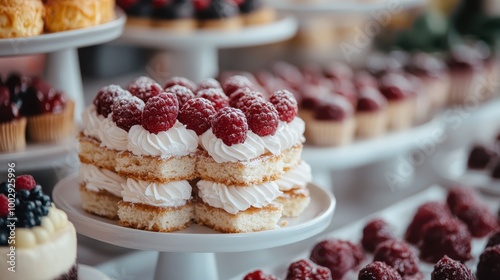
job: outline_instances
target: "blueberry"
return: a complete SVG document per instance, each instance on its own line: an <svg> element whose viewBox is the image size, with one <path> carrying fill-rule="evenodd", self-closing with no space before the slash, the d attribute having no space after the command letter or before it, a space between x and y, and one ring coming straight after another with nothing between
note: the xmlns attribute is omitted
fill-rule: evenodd
<svg viewBox="0 0 500 280"><path fill-rule="evenodd" d="M36 224L34 217L30 217L32 218L26 218L21 220L18 224L19 227L24 228L31 228L35 226Z"/></svg>
<svg viewBox="0 0 500 280"><path fill-rule="evenodd" d="M27 211L31 211L35 210L36 206L36 204L32 201L26 201L22 204L24 204L24 209Z"/></svg>
<svg viewBox="0 0 500 280"><path fill-rule="evenodd" d="M0 234L0 246L3 246L8 245L8 233L3 231L1 231Z"/></svg>
<svg viewBox="0 0 500 280"><path fill-rule="evenodd" d="M37 226L41 225L42 221L42 216L40 215L35 215L34 217L36 227Z"/></svg>
<svg viewBox="0 0 500 280"><path fill-rule="evenodd" d="M4 229L5 228L6 228L7 223L6 218L0 218L0 231Z"/></svg>
<svg viewBox="0 0 500 280"><path fill-rule="evenodd" d="M20 200L25 200L29 197L30 193L29 191L25 189L23 189L19 190L16 194L17 198L18 196Z"/></svg>
<svg viewBox="0 0 500 280"><path fill-rule="evenodd" d="M15 202L15 206L16 208L19 207L20 203L20 199L17 197L16 196Z"/></svg>
<svg viewBox="0 0 500 280"><path fill-rule="evenodd" d="M48 215L49 211L49 206L42 206L42 216L44 216Z"/></svg>
<svg viewBox="0 0 500 280"><path fill-rule="evenodd" d="M8 193L8 184L7 182L4 182L0 183L0 193L3 194L7 195Z"/></svg>
<svg viewBox="0 0 500 280"><path fill-rule="evenodd" d="M43 197L43 192L41 187L42 186L38 185L30 191L30 195L29 199L33 201L41 199L42 195Z"/></svg>
<svg viewBox="0 0 500 280"><path fill-rule="evenodd" d="M49 196L47 195L43 195L41 199L42 204L46 206L50 206L51 204L51 200Z"/></svg>

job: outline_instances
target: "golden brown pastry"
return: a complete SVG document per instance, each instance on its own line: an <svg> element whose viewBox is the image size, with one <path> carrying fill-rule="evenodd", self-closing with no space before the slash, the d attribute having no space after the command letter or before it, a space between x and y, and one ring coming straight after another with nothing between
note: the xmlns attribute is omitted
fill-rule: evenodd
<svg viewBox="0 0 500 280"><path fill-rule="evenodd" d="M47 0L45 4L46 11L45 24L46 31L55 32L83 28L97 25L110 20L114 18L114 1L108 0Z"/></svg>
<svg viewBox="0 0 500 280"><path fill-rule="evenodd" d="M44 8L41 0L0 0L0 38L5 38L22 37L40 35L43 31L43 22Z"/></svg>

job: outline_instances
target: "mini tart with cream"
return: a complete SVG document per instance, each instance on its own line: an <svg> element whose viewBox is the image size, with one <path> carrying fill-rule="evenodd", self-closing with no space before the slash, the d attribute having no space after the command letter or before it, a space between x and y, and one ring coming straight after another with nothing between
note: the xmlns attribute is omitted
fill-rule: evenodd
<svg viewBox="0 0 500 280"><path fill-rule="evenodd" d="M411 89L412 85L406 77L397 73L389 73L382 76L380 82L380 92L386 97L388 104L388 127L390 130L399 131L407 129L413 124L415 113L413 93Z"/></svg>
<svg viewBox="0 0 500 280"><path fill-rule="evenodd" d="M355 117L356 117L356 136L360 138L372 138L382 136L387 131L387 102L385 98L376 88L364 87L359 90L358 98Z"/></svg>
<svg viewBox="0 0 500 280"><path fill-rule="evenodd" d="M78 279L78 275L76 260L77 244L75 227L68 220L66 213L56 208L51 202L49 196L43 194L41 186L37 185L32 176L28 175L21 175L16 178L15 192L9 191L9 185L5 182L0 184L0 278L17 280L34 279ZM9 252L15 247L16 258L15 265L16 272L14 273L8 270L9 264ZM13 210L8 208L9 200L15 194L16 200ZM9 227L13 222L16 227ZM11 232L11 230L15 230L15 235Z"/></svg>
<svg viewBox="0 0 500 280"><path fill-rule="evenodd" d="M0 85L0 153L16 151L25 149L26 143L25 131L26 127L26 118L21 116L19 113L19 108L13 97L16 96L11 96L9 88L4 85Z"/></svg>
<svg viewBox="0 0 500 280"><path fill-rule="evenodd" d="M6 38L25 37L38 35L43 32L43 25L44 7L41 0L0 0L0 38Z"/></svg>
<svg viewBox="0 0 500 280"><path fill-rule="evenodd" d="M47 0L45 3L45 29L50 32L57 32L95 26L109 21L115 18L113 1L107 0L87 0L83 1L69 0Z"/></svg>

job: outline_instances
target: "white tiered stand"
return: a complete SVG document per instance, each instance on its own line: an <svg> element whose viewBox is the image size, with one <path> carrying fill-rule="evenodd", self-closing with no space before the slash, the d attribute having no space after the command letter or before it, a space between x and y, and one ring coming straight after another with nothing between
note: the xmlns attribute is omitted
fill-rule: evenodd
<svg viewBox="0 0 500 280"><path fill-rule="evenodd" d="M189 78L197 82L207 78L214 77L218 74L218 50L222 48L231 48L255 46L279 42L290 38L297 32L297 21L291 17L283 17L269 24L257 26L251 26L232 31L214 30L199 30L188 33L180 33L161 29L141 27L127 27L118 42L134 45L169 50L171 54L171 70L173 75L182 76Z"/></svg>
<svg viewBox="0 0 500 280"><path fill-rule="evenodd" d="M273 230L250 233L226 234L216 232L206 227L193 225L182 231L167 233L152 232L122 227L115 221L91 215L82 210L78 189L79 184L77 175L72 175L59 182L55 187L53 193L53 199L57 206L68 214L69 220L73 223L80 234L108 243L123 247L142 250L159 251L154 280L187 279L219 280L214 252L242 252L276 247L301 241L320 233L327 228L333 215L336 203L334 196L329 192L314 185L309 185L311 196L311 203L299 218L280 220L287 223L280 228Z"/></svg>
<svg viewBox="0 0 500 280"><path fill-rule="evenodd" d="M75 116L78 124L84 105L83 90L78 58L77 48L101 44L116 39L122 34L126 16L121 10L116 10L117 18L107 23L92 27L61 32L44 34L32 37L0 39L0 57L6 57L46 53L46 58L44 75L46 80L54 87L65 92L70 99L74 100L76 105ZM74 139L61 143L46 143L28 144L26 150L12 153L0 154L0 164L4 165L8 162L15 162L20 170L29 170L48 167L48 162L54 162L72 151L75 147Z"/></svg>

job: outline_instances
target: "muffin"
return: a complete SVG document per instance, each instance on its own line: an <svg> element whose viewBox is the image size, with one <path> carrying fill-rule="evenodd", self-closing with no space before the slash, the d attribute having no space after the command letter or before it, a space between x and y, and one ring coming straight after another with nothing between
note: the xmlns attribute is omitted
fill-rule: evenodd
<svg viewBox="0 0 500 280"><path fill-rule="evenodd" d="M0 38L6 38L23 37L39 35L43 32L43 24L44 8L41 0L0 0Z"/></svg>
<svg viewBox="0 0 500 280"><path fill-rule="evenodd" d="M215 29L232 30L241 28L242 24L242 20L239 14L239 8L234 4L226 0L214 0L209 2L205 2L196 6L196 17L199 23L199 28L211 29Z"/></svg>
<svg viewBox="0 0 500 280"><path fill-rule="evenodd" d="M412 125L414 117L414 101L411 90L411 83L403 75L395 73L389 73L382 76L380 86L380 91L386 98L388 102L388 127L390 130L399 131L407 129Z"/></svg>
<svg viewBox="0 0 500 280"><path fill-rule="evenodd" d="M406 67L406 71L418 77L422 82L422 87L421 92L428 95L431 105L432 110L435 111L443 108L447 103L450 86L450 80L447 68L444 62L429 54L425 53L417 53L414 54Z"/></svg>
<svg viewBox="0 0 500 280"><path fill-rule="evenodd" d="M387 126L388 112L387 101L377 89L368 87L360 89L357 104L355 118L356 116L356 136L362 138L372 138L381 136L386 132Z"/></svg>
<svg viewBox="0 0 500 280"><path fill-rule="evenodd" d="M25 117L20 116L17 104L12 101L9 90L7 86L1 85L0 88L0 153L17 151L25 148L26 144L25 137L26 123L27 121Z"/></svg>
<svg viewBox="0 0 500 280"><path fill-rule="evenodd" d="M310 120L306 125L306 130L305 134L307 141L311 144L321 146L341 146L351 143L354 137L355 131L355 126L354 109L347 99L339 95L331 95L318 106L314 113L313 119Z"/></svg>
<svg viewBox="0 0 500 280"><path fill-rule="evenodd" d="M165 28L170 30L179 31L189 31L194 29L197 27L197 23L194 18L195 12L193 2L186 0L175 0L173 1L159 1L153 2L153 9L152 14L154 21L154 26L161 28Z"/></svg>
<svg viewBox="0 0 500 280"><path fill-rule="evenodd" d="M49 85L39 79L35 79L27 89L23 97L21 109L21 114L27 117L27 135L30 140L36 142L53 142L63 140L73 133L74 127L74 102L68 99L62 92L58 92Z"/></svg>
<svg viewBox="0 0 500 280"><path fill-rule="evenodd" d="M45 20L45 29L50 32L57 32L82 28L94 26L110 20L114 17L114 6L109 3L109 1L97 0L75 1L77 0L47 0L45 3L45 9L46 13Z"/></svg>

